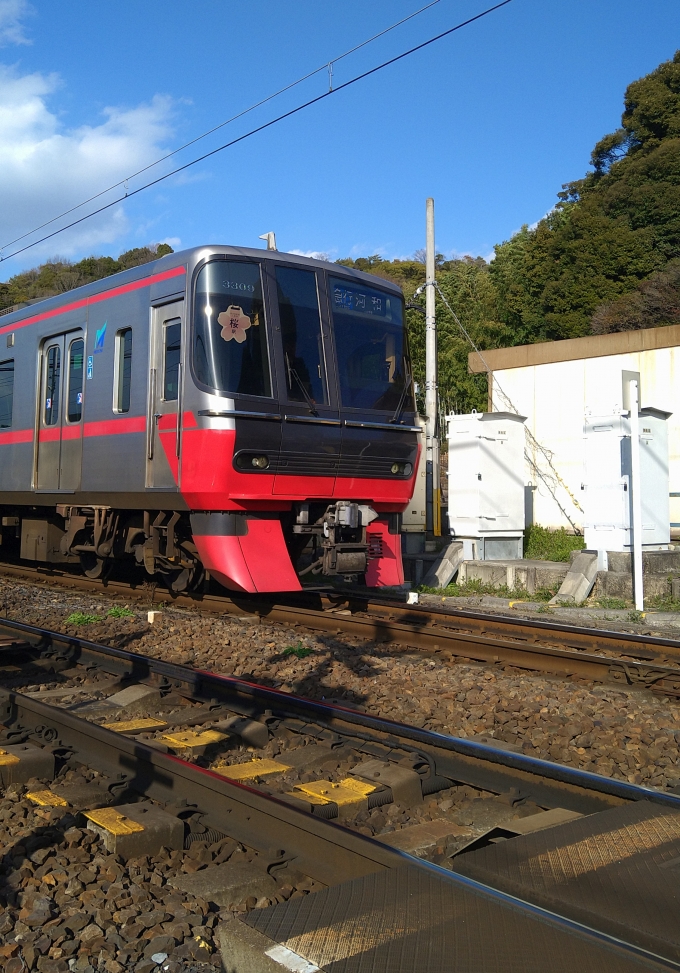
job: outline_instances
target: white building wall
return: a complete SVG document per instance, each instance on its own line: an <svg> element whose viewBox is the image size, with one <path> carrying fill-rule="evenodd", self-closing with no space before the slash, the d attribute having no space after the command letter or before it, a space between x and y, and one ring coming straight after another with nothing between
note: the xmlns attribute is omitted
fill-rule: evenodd
<svg viewBox="0 0 680 973"><path fill-rule="evenodd" d="M492 407L494 411L513 410L527 417L527 466L526 470L528 521L552 528L583 529L583 516L581 499L584 455L583 423L586 413L603 415L622 410L622 388L621 371L626 370L641 372L641 405L654 407L672 413L668 421L669 447L670 492L680 492L680 348L672 347L611 356L542 364L493 371ZM680 498L671 498L670 522L680 523Z"/></svg>

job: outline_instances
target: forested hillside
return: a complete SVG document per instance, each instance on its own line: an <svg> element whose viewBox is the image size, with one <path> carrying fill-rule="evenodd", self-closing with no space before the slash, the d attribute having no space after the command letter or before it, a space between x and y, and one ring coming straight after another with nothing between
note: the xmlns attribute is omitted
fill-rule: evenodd
<svg viewBox="0 0 680 973"><path fill-rule="evenodd" d="M174 251L168 244L161 244L153 247L136 248L123 253L117 258L92 256L75 263L57 258L38 267L12 277L5 283L0 283L0 309L27 301L38 299L62 293L91 282L151 261Z"/></svg>

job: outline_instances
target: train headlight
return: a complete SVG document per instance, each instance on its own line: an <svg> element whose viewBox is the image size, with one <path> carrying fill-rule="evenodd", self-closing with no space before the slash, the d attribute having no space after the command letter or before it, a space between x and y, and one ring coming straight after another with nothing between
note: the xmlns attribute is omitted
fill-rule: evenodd
<svg viewBox="0 0 680 973"><path fill-rule="evenodd" d="M391 467L391 471L393 475L409 476L412 471L412 464L408 463L394 463Z"/></svg>
<svg viewBox="0 0 680 973"><path fill-rule="evenodd" d="M266 469L269 465L269 461L267 455L256 455L258 456L253 456L251 462L253 467L260 469Z"/></svg>

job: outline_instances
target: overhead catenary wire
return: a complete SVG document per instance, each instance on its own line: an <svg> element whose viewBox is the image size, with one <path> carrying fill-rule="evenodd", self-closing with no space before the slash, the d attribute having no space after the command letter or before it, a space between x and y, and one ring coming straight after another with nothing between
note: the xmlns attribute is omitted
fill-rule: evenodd
<svg viewBox="0 0 680 973"><path fill-rule="evenodd" d="M312 106L421 50L463 28L487 16L512 2L512 0L503 0L479 13L362 73L337 86L326 91L289 110L210 151L109 202L72 222L0 258L0 262L10 259L66 231L144 191L233 146Z"/></svg>
<svg viewBox="0 0 680 973"><path fill-rule="evenodd" d="M201 134L197 136L152 162L63 212L15 238L0 247L0 253L7 248L39 231L121 186L126 186L126 196L128 195L127 186L128 182L218 131L313 77L320 72L329 70L329 88L332 88L333 65L354 53L441 2L441 0L431 0L427 4L386 28L373 35L352 48L288 84Z"/></svg>

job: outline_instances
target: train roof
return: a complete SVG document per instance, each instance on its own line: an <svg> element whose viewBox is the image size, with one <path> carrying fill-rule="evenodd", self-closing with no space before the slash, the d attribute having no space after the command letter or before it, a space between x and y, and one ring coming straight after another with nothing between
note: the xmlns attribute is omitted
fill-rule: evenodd
<svg viewBox="0 0 680 973"><path fill-rule="evenodd" d="M208 244L164 255L158 259L81 286L58 295L52 296L0 316L0 326L2 330L29 317L56 309L65 304L71 304L75 301L83 301L114 288L124 286L189 264L194 265L199 261L215 254L252 259L286 262L322 269L401 295L401 289L395 284L382 278L338 264L292 253L252 248Z"/></svg>

